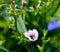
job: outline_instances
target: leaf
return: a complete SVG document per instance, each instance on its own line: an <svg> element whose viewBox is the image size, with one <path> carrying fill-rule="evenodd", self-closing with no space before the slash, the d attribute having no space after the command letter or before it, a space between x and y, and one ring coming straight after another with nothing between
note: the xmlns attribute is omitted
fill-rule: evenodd
<svg viewBox="0 0 60 52"><path fill-rule="evenodd" d="M20 34L22 34L28 30L26 28L24 22L21 15L20 15L18 19L17 20L17 29Z"/></svg>
<svg viewBox="0 0 60 52"><path fill-rule="evenodd" d="M38 49L41 50L43 48L39 45L37 45Z"/></svg>
<svg viewBox="0 0 60 52"><path fill-rule="evenodd" d="M0 49L5 50L3 51L9 52L9 50L2 46L0 46Z"/></svg>

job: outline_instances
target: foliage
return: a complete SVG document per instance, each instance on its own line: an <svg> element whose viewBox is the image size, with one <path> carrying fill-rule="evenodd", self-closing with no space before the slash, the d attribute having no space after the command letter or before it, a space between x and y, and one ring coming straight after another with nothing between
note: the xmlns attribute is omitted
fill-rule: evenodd
<svg viewBox="0 0 60 52"><path fill-rule="evenodd" d="M13 0L15 1L11 0L0 0L0 52L24 52L22 51L31 52L60 52L60 26L57 28L50 31L49 32L48 27L50 25L48 25L51 21L60 21L60 5L60 0ZM28 31L29 32L28 30L30 30L31 33L32 31L32 29L36 29L38 32L38 36L40 36L36 38L39 38L35 41L30 41L29 39L25 37L24 33ZM55 23L52 23L53 27L50 28L57 27L53 25L55 24L60 25L60 23L60 22L59 23L59 24Z"/></svg>

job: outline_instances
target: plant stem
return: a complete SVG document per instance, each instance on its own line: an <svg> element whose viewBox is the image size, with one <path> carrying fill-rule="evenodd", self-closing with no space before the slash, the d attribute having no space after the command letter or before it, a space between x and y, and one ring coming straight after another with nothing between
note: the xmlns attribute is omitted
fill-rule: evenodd
<svg viewBox="0 0 60 52"><path fill-rule="evenodd" d="M40 51L40 52L44 52L45 41L45 37L43 37L42 43L42 47Z"/></svg>
<svg viewBox="0 0 60 52"><path fill-rule="evenodd" d="M44 48L46 43L45 37L46 39L47 31L44 30L43 33L44 36L42 38L42 47L40 51L40 52L44 52Z"/></svg>

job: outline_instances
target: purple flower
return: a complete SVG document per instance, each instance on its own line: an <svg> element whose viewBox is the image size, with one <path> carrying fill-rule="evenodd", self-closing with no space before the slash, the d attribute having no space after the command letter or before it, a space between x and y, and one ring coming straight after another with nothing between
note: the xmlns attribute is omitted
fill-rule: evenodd
<svg viewBox="0 0 60 52"><path fill-rule="evenodd" d="M35 29L31 30L30 30L24 33L25 37L27 38L31 41L36 41L38 38L38 31Z"/></svg>
<svg viewBox="0 0 60 52"><path fill-rule="evenodd" d="M57 20L53 21L52 21L48 23L48 28L47 26L48 31L50 31L60 28L60 21L55 21Z"/></svg>

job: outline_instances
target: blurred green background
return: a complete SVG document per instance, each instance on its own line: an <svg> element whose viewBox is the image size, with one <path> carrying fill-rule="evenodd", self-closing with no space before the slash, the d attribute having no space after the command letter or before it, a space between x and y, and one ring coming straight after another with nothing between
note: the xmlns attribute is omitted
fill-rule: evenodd
<svg viewBox="0 0 60 52"><path fill-rule="evenodd" d="M25 20L25 24L27 29L33 29L34 28L38 30L39 34L39 39L35 42L33 42L29 44L30 43L27 44L28 46L31 50L31 52L39 52L39 51L36 45L38 44L39 45L43 44L41 43L42 41L41 40L41 36L42 38L43 34L41 30L46 29L47 29L47 25L48 23L51 19L52 18L57 18L55 19L60 20L60 0L42 0L42 4L41 2L40 6L38 6L39 4L39 0L26 0L27 3L24 10L26 14L24 15L26 15ZM0 0L0 52L22 52L26 51L27 52L26 48L21 44L18 44L19 40L18 38L17 40L17 36L19 36L15 34L17 34L13 29L13 27L11 28L8 27L12 24L9 23L9 18L11 17L8 12L9 10L7 9L9 9L11 4L13 0ZM60 29L57 29L53 31L49 31L47 35L46 39L49 38L50 38L52 39L48 42L47 43L45 46L45 51L43 52L60 52ZM21 12L22 8L21 10L22 0L14 0L15 2L16 5L17 3L17 10L18 8ZM33 6L33 10L32 8ZM21 13L20 11L19 13Z"/></svg>

